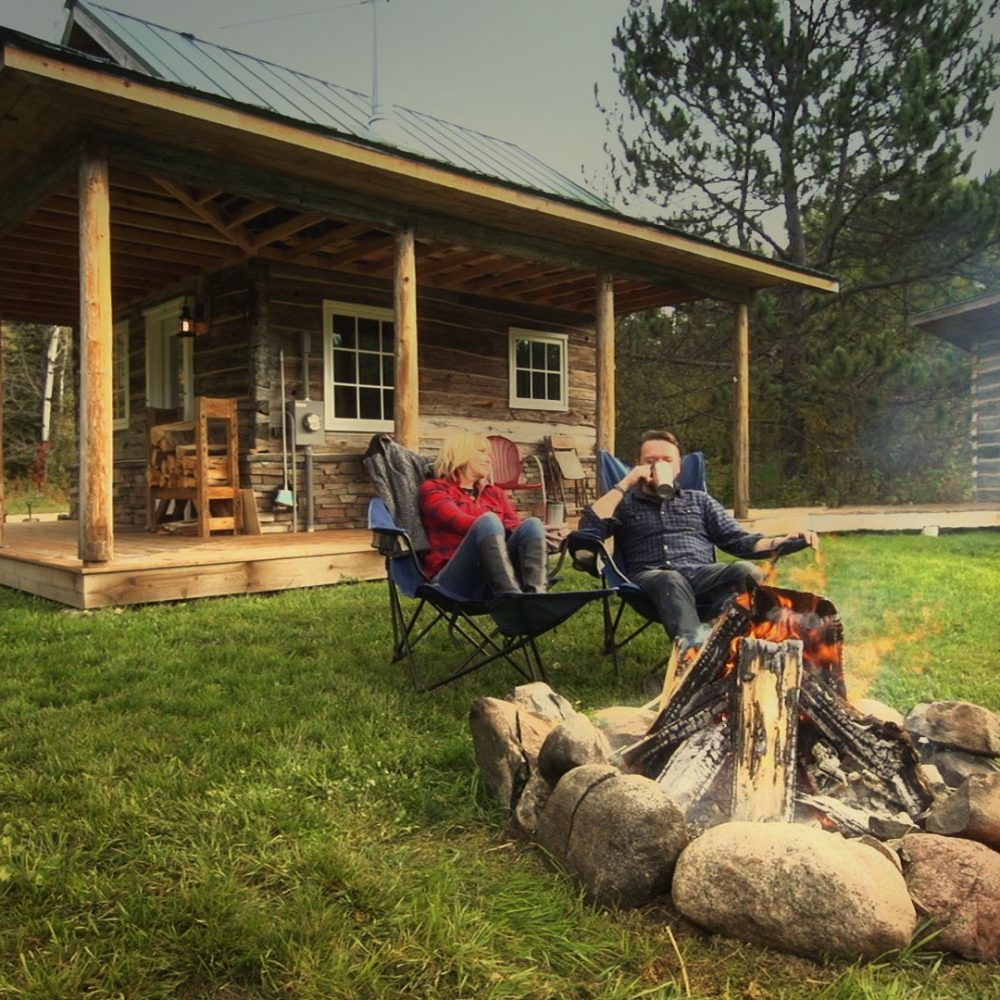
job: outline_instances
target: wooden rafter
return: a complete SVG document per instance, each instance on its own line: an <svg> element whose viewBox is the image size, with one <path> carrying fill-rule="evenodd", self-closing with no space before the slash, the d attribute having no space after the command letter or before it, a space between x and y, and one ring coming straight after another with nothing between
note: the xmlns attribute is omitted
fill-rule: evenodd
<svg viewBox="0 0 1000 1000"><path fill-rule="evenodd" d="M193 214L229 240L234 245L247 254L253 254L254 246L247 232L239 225L231 225L223 218L215 207L209 204L203 204L195 197L189 194L182 186L162 177L151 175L153 181L188 208Z"/></svg>
<svg viewBox="0 0 1000 1000"><path fill-rule="evenodd" d="M373 227L369 222L355 222L345 224L337 228L302 241L286 252L286 256L290 259L300 259L334 245L353 240L371 231Z"/></svg>
<svg viewBox="0 0 1000 1000"><path fill-rule="evenodd" d="M279 241L308 229L328 219L327 215L315 211L297 214L261 233L254 236L251 246L253 252L258 251L269 244Z"/></svg>

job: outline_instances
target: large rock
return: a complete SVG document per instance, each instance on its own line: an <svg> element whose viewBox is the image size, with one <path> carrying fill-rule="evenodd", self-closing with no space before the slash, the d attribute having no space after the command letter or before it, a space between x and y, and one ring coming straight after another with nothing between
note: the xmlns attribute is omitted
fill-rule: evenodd
<svg viewBox="0 0 1000 1000"><path fill-rule="evenodd" d="M555 724L578 715L569 701L554 691L546 682L533 682L515 687L508 700L519 709L530 713L541 719Z"/></svg>
<svg viewBox="0 0 1000 1000"><path fill-rule="evenodd" d="M947 785L954 788L960 785L965 779L974 774L991 774L1000 773L1000 764L994 757L957 750L936 748L932 746L929 751L922 750L922 755L926 762L937 767Z"/></svg>
<svg viewBox="0 0 1000 1000"><path fill-rule="evenodd" d="M959 836L984 843L1000 851L1000 774L971 775L947 798L937 802L927 817L925 827L929 833Z"/></svg>
<svg viewBox="0 0 1000 1000"><path fill-rule="evenodd" d="M542 776L550 785L555 786L563 775L574 768L587 764L606 764L612 750L604 734L585 716L577 715L556 725L545 739L538 756L538 769Z"/></svg>
<svg viewBox="0 0 1000 1000"><path fill-rule="evenodd" d="M605 735L613 750L618 751L636 742L646 734L658 715L653 710L627 706L613 706L595 712L592 717L592 721Z"/></svg>
<svg viewBox="0 0 1000 1000"><path fill-rule="evenodd" d="M850 959L869 958L908 945L916 925L916 916L903 877L889 859L870 847L824 831L789 824L732 822L713 828L687 846L678 860L673 881L673 902L685 917L710 931L805 956L816 957L828 954Z"/></svg>
<svg viewBox="0 0 1000 1000"><path fill-rule="evenodd" d="M470 711L470 721L475 753L483 782L513 817L522 792L530 777L537 769L538 752L554 724L503 700L484 697L476 700Z"/></svg>
<svg viewBox="0 0 1000 1000"><path fill-rule="evenodd" d="M914 737L924 737L940 745L980 754L995 755L1000 754L1000 716L986 708L968 702L941 701L917 704L906 717L905 727Z"/></svg>
<svg viewBox="0 0 1000 1000"><path fill-rule="evenodd" d="M578 767L562 776L538 820L538 842L572 874L595 904L627 908L643 905L668 890L674 863L687 840L683 814L656 783L639 775L626 775L606 765L594 764Z"/></svg>
<svg viewBox="0 0 1000 1000"><path fill-rule="evenodd" d="M903 730L905 723L904 716L897 710L882 702L874 699L864 698L855 702L853 707L863 714L885 722L892 722Z"/></svg>
<svg viewBox="0 0 1000 1000"><path fill-rule="evenodd" d="M967 840L930 834L912 834L902 840L900 850L909 891L922 912L928 915L939 932L931 946L950 950L970 960L1000 962L1000 855L981 844Z"/></svg>

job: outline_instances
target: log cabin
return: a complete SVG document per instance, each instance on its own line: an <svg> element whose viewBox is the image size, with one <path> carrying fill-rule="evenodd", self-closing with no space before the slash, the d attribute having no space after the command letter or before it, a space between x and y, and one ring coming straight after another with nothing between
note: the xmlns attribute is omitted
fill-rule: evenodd
<svg viewBox="0 0 1000 1000"><path fill-rule="evenodd" d="M82 607L326 583L376 573L360 556L339 562L315 538L357 539L371 491L360 460L373 433L390 432L407 447L433 450L446 430L459 425L512 437L524 453L538 452L550 434L572 435L586 461L598 447L614 451L614 324L617 316L710 298L733 305L735 512L745 515L749 502L749 304L757 290L787 286L833 294L836 279L622 214L517 146L408 108L392 107L389 129L367 96L82 0L70 0L66 30L59 46L0 26L0 319L72 326L76 330L80 387L79 469L71 529L76 550L17 551L10 530L0 543L0 583ZM163 464L150 468L150 428L195 429L198 400L235 400L235 430L214 448L236 441L239 483L221 526L244 528L213 556L206 537L197 557L217 569L196 572L178 555L181 537L146 537L132 563L125 560L170 496ZM246 531L258 511L303 546L303 572L261 568L292 557L287 537L280 552ZM169 457L187 480L169 480L179 489L193 489L200 445L188 436ZM274 503L290 474L297 500L290 511ZM283 469L284 420L295 424L287 474Z"/></svg>
<svg viewBox="0 0 1000 1000"><path fill-rule="evenodd" d="M971 379L972 411L970 432L973 457L973 474L975 498L979 503L1000 503L1000 293L994 292L926 311L913 318L913 326L948 341L971 355L972 364Z"/></svg>

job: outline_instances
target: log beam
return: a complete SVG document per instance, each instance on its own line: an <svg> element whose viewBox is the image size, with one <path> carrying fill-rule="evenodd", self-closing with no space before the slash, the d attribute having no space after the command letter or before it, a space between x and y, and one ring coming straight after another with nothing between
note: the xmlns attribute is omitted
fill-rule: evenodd
<svg viewBox="0 0 1000 1000"><path fill-rule="evenodd" d="M394 414L395 438L403 446L415 451L419 449L419 408L415 240L413 226L404 226L397 234L395 244L394 289L395 335L395 369Z"/></svg>
<svg viewBox="0 0 1000 1000"><path fill-rule="evenodd" d="M109 170L106 149L93 144L81 152L79 168L80 307L80 377L79 558L85 562L107 562L113 558L113 508L112 325Z"/></svg>
<svg viewBox="0 0 1000 1000"><path fill-rule="evenodd" d="M615 417L616 407L615 384L615 332L614 309L614 280L612 275L604 273L597 278L596 335L596 448L615 453Z"/></svg>
<svg viewBox="0 0 1000 1000"><path fill-rule="evenodd" d="M747 637L741 642L738 664L733 733L735 760L732 796L732 820L792 822L794 812L798 715L798 688L802 670L802 643L797 640L775 643Z"/></svg>
<svg viewBox="0 0 1000 1000"><path fill-rule="evenodd" d="M734 308L734 410L733 433L733 473L734 513L736 518L748 518L750 504L749 463L750 435L749 307L744 304L737 304Z"/></svg>

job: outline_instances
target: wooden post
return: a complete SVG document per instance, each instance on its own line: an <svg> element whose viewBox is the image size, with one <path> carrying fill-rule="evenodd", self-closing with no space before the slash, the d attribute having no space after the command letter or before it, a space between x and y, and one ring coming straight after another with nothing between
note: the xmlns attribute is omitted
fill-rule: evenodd
<svg viewBox="0 0 1000 1000"><path fill-rule="evenodd" d="M614 287L612 275L605 273L598 276L596 303L596 448L615 453L615 427L616 407L615 384L615 344Z"/></svg>
<svg viewBox="0 0 1000 1000"><path fill-rule="evenodd" d="M0 322L0 547L4 546L4 529L6 517L5 484L4 421L3 423L5 398L4 383L4 367L2 322Z"/></svg>
<svg viewBox="0 0 1000 1000"><path fill-rule="evenodd" d="M750 429L749 356L749 307L745 304L737 304L734 313L734 353L735 357L734 380L733 474L734 514L736 518L748 518L750 501L749 472Z"/></svg>
<svg viewBox="0 0 1000 1000"><path fill-rule="evenodd" d="M80 376L79 558L85 562L107 562L113 558L113 502L112 323L109 172L106 149L88 145L81 155L79 174L80 310Z"/></svg>
<svg viewBox="0 0 1000 1000"><path fill-rule="evenodd" d="M397 233L394 275L395 349L394 419L396 440L405 447L415 451L419 449L419 406L415 240L413 226L405 226Z"/></svg>
<svg viewBox="0 0 1000 1000"><path fill-rule="evenodd" d="M798 715L798 690L802 669L802 642L797 640L775 643L747 637L740 645L733 724L735 760L731 818L735 820L791 822L794 814Z"/></svg>

